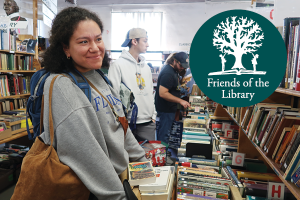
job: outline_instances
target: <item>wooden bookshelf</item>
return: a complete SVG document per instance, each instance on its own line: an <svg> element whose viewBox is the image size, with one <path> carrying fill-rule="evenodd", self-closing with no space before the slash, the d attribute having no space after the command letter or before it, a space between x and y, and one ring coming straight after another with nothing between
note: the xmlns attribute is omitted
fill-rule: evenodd
<svg viewBox="0 0 300 200"><path fill-rule="evenodd" d="M300 188L298 188L295 184L290 181L285 180L285 179L283 176L284 173L280 170L280 165L274 162L271 158L267 157L260 147L256 145L253 141L249 139L247 134L246 132L236 120L228 111L227 109L223 108L227 113L239 127L241 131L240 130L240 134L242 132L248 139L256 149L261 156L267 163L270 167L282 181L286 186L293 194L297 199L300 199Z"/></svg>
<svg viewBox="0 0 300 200"><path fill-rule="evenodd" d="M289 89L281 88L277 88L275 91L275 92L287 95L298 97L300 97L300 91L297 91Z"/></svg>
<svg viewBox="0 0 300 200"><path fill-rule="evenodd" d="M34 73L37 71L35 70L0 70L0 72L5 73L19 74L22 73L22 74L25 73Z"/></svg>
<svg viewBox="0 0 300 200"><path fill-rule="evenodd" d="M17 54L30 55L34 56L36 54L32 53L24 52L16 51L2 50L0 50L0 53L8 53Z"/></svg>
<svg viewBox="0 0 300 200"><path fill-rule="evenodd" d="M2 97L0 97L0 101L1 99L14 98L24 98L30 96L30 93L26 93L28 94L13 95Z"/></svg>

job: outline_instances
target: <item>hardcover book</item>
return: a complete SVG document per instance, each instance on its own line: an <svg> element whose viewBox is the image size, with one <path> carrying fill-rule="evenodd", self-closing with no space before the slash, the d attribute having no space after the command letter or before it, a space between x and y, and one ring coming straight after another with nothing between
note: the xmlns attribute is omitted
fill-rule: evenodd
<svg viewBox="0 0 300 200"><path fill-rule="evenodd" d="M275 163L279 163L279 160L280 160L282 156L282 152L286 149L286 142L287 144L289 137L290 139L290 135L295 131L294 129L294 125L293 127L293 131L292 128L286 127L284 128L278 141L276 147L272 156L273 161L276 157L276 162L278 159L278 162Z"/></svg>

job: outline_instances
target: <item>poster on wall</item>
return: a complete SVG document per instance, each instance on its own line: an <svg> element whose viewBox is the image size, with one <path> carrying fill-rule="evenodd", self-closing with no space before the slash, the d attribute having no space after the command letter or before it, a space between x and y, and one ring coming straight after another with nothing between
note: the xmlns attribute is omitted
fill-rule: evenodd
<svg viewBox="0 0 300 200"><path fill-rule="evenodd" d="M13 28L24 29L27 27L28 23L28 22L26 19L26 18L20 16L19 11L19 7L15 1L13 0L5 0L3 6L4 11L5 9L6 15L10 18L9 27L9 28Z"/></svg>

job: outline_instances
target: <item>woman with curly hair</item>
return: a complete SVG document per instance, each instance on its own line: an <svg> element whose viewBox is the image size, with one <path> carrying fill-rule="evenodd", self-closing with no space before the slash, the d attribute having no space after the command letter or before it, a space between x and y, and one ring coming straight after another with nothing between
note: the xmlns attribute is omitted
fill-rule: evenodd
<svg viewBox="0 0 300 200"><path fill-rule="evenodd" d="M45 101L44 110L44 131L40 136L46 144L50 144L48 117L49 107L49 93L50 83L54 76L60 73L78 71L103 94L104 98L94 89L92 89L92 101L90 102L84 93L68 77L60 76L55 80L52 95L52 107L55 135L54 146L61 162L67 165L72 169L87 188L93 194L99 199L126 199L124 189L118 175L127 169L129 161L146 161L144 150L140 147L129 128L125 134L122 126L115 116L107 100L112 104L115 111L118 116L124 116L121 102L118 93L109 85L105 81L96 70L101 68L105 52L105 47L102 39L103 27L102 23L97 15L85 9L76 7L72 7L62 10L53 21L50 38L50 46L45 52L43 56L42 66L48 71L52 73L46 81L44 88L44 97Z"/></svg>

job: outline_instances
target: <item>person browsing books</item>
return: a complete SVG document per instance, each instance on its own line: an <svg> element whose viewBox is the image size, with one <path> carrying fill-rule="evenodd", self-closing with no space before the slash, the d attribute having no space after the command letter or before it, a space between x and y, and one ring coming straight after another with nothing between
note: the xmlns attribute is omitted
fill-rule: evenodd
<svg viewBox="0 0 300 200"><path fill-rule="evenodd" d="M184 69L189 67L188 59L188 55L182 51L178 53L174 53L171 57L167 59L166 64L161 71L158 77L157 90L155 96L155 104L158 116L160 120L158 131L157 139L164 142L168 144L169 140L170 131L172 126L172 122L174 121L177 108L177 103L181 104L185 108L190 107L190 105L187 101L180 99L179 77L179 73Z"/></svg>
<svg viewBox="0 0 300 200"><path fill-rule="evenodd" d="M53 77L66 71L79 71L73 75L79 76L78 73L82 74L97 89L91 88L91 102L77 85L68 77L60 76L55 80L52 95L52 111L55 134L54 138L54 146L61 162L70 167L96 199L120 199L125 200L126 198L123 186L118 176L127 169L129 161L146 161L144 150L140 147L129 128L128 128L125 136L121 123L116 118L111 108L108 103L99 93L111 100L115 113L122 118L124 115L118 91L111 87L96 70L101 68L105 52L105 47L102 39L103 25L101 21L97 15L85 9L76 7L69 7L57 14L53 22L50 34L50 46L44 53L42 65L47 71L52 73L46 81L44 88L44 131L41 135L42 140L47 144L50 145L48 116L49 114L49 93L50 83Z"/></svg>
<svg viewBox="0 0 300 200"><path fill-rule="evenodd" d="M151 140L155 140L155 133L156 127L155 123L156 115L153 92L153 86L152 75L151 70L145 61L144 57L139 54L146 53L148 46L148 39L146 30L139 28L131 28L126 35L126 38L124 42L121 46L124 47L129 47L129 51L123 50L120 58L115 61L110 67L108 74L108 76L111 81L114 88L118 90L122 81L126 86L130 88L134 95L136 103L138 107L138 113L136 121L136 129L133 130L134 135L138 141ZM129 122L131 117L129 113L128 118Z"/></svg>

